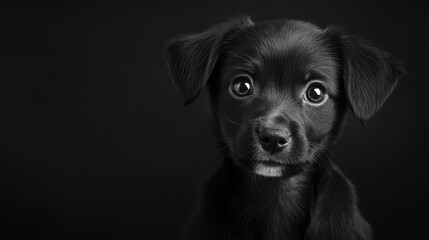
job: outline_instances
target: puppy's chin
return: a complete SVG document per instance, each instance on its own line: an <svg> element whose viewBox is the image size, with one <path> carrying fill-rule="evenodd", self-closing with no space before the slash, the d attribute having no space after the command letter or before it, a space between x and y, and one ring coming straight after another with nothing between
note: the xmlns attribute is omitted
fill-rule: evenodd
<svg viewBox="0 0 429 240"><path fill-rule="evenodd" d="M261 162L257 162L255 165L253 172L258 175L266 177L277 177L286 178L291 177L303 171L310 163L308 162L302 162L298 164L274 164Z"/></svg>
<svg viewBox="0 0 429 240"><path fill-rule="evenodd" d="M257 163L255 167L254 168L254 173L257 173L255 174L267 177L282 177L283 175L282 170L283 172L283 167L281 166L273 166L267 165L263 163Z"/></svg>
<svg viewBox="0 0 429 240"><path fill-rule="evenodd" d="M268 159L255 160L253 157L253 160L236 159L239 166L246 169L254 174L265 177L276 178L286 178L291 177L303 171L311 162L303 161L291 163L290 161L281 161L277 159L272 159L266 160Z"/></svg>

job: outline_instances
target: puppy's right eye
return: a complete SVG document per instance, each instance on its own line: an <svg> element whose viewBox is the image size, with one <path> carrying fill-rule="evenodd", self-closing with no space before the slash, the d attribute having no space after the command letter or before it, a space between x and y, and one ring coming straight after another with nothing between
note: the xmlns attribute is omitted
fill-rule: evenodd
<svg viewBox="0 0 429 240"><path fill-rule="evenodd" d="M233 94L239 97L244 97L252 94L253 92L253 85L251 77L247 75L241 75L233 79L232 89L231 89Z"/></svg>

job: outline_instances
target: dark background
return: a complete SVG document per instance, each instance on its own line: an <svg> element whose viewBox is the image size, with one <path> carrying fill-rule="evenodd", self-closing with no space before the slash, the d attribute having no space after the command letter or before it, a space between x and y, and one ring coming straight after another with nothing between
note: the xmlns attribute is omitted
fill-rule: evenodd
<svg viewBox="0 0 429 240"><path fill-rule="evenodd" d="M177 239L183 222L194 205L198 183L216 164L210 157L217 153L211 134L210 119L205 92L194 104L184 107L170 82L163 56L163 47L168 39L177 35L199 32L230 17L248 13L254 21L281 18L295 18L311 21L322 27L332 24L342 25L349 32L365 37L400 59L406 66L409 74L403 78L381 111L364 127L350 116L341 141L335 150L345 173L357 186L362 212L372 225L377 239L428 239L428 139L428 36L426 6L409 1L395 3L391 1L338 1L333 2L311 1L283 1L260 3L241 1L225 3L164 1L108 4L104 2L53 5L35 4L0 7L0 218L0 236L29 236L46 239L102 238L107 239Z"/></svg>

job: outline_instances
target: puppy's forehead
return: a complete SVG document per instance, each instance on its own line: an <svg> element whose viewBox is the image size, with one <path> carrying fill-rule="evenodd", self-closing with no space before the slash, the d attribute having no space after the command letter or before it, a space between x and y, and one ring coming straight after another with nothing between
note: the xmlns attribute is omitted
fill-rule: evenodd
<svg viewBox="0 0 429 240"><path fill-rule="evenodd" d="M273 21L263 22L257 25L255 25L250 34L254 41L259 43L259 53L268 56L274 52L281 53L286 53L295 48L305 48L303 50L315 50L319 47L320 37L322 30L313 24L299 21L283 20Z"/></svg>
<svg viewBox="0 0 429 240"><path fill-rule="evenodd" d="M328 82L328 84L335 85L337 70L338 69L335 57L327 41L323 36L323 30L309 23L299 21L283 20L258 23L236 39L229 50L226 52L229 57L231 64L235 65L236 69L243 70L257 76L264 76L264 79L276 80L284 83L310 80L316 78ZM334 85L332 90L335 91Z"/></svg>

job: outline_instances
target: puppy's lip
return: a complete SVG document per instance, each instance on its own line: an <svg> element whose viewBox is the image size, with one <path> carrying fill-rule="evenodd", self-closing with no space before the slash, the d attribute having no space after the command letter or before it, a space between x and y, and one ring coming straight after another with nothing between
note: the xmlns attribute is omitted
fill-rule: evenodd
<svg viewBox="0 0 429 240"><path fill-rule="evenodd" d="M290 163L282 162L271 160L259 160L261 161L256 161L257 165L255 165L254 170L253 170L256 174L268 177L290 177L303 171L310 162L307 161L298 163Z"/></svg>
<svg viewBox="0 0 429 240"><path fill-rule="evenodd" d="M257 163L269 167L303 167L309 164L311 163L308 161L303 162L295 163L282 162L273 160L258 160Z"/></svg>
<svg viewBox="0 0 429 240"><path fill-rule="evenodd" d="M257 160L258 164L260 164L272 167L280 167L288 165L287 163L271 160L262 160L264 161L259 160L258 162Z"/></svg>

